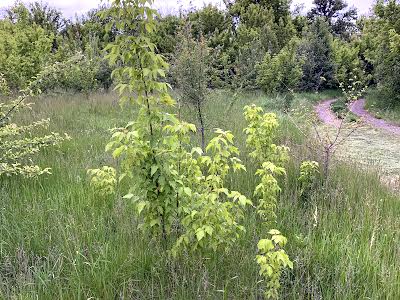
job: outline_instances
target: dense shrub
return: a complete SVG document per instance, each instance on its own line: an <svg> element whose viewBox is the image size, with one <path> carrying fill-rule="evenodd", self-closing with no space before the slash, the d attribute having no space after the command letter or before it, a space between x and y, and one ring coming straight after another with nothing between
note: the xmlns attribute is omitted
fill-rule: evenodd
<svg viewBox="0 0 400 300"><path fill-rule="evenodd" d="M38 84L40 87L41 91L46 92L56 91L81 92L87 94L92 91L98 89L103 82L105 88L108 88L111 84L111 77L108 65L107 63L98 58L90 59L81 53L76 53L67 60L62 62L57 62L44 68L42 72L47 75L41 78Z"/></svg>
<svg viewBox="0 0 400 300"><path fill-rule="evenodd" d="M336 68L336 73L335 77L337 82L340 82L348 86L350 82L347 80L357 75L357 78L363 78L363 80L367 80L364 75L362 63L359 57L360 53L360 46L356 44L352 43L345 42L338 39L333 40L334 57Z"/></svg>
<svg viewBox="0 0 400 300"><path fill-rule="evenodd" d="M298 39L294 39L277 54L273 56L269 53L265 55L263 60L257 67L258 72L257 81L261 88L268 93L285 92L289 92L297 88L302 75L302 62L301 58L297 56L298 45L299 43Z"/></svg>
<svg viewBox="0 0 400 300"><path fill-rule="evenodd" d="M319 18L311 25L309 30L306 35L300 48L300 55L302 55L304 60L303 69L303 75L301 83L302 90L309 91L317 91L323 89L335 87L335 69L333 47L332 43L333 39L326 22Z"/></svg>
<svg viewBox="0 0 400 300"><path fill-rule="evenodd" d="M18 11L19 17L15 23L8 19L0 20L0 73L3 73L11 89L18 90L26 87L33 76L39 73L45 65L52 61L52 56L51 51L53 43L53 34L46 31L46 30L35 24L30 24L28 10L22 5L17 5L14 10Z"/></svg>
<svg viewBox="0 0 400 300"><path fill-rule="evenodd" d="M367 59L374 67L374 76L383 101L389 104L400 104L400 79L399 75L400 71L400 26L399 22L400 10L400 4L393 0L391 0L386 3L380 2L375 6L375 16L366 22L363 33L363 38L364 44L369 46L366 52Z"/></svg>

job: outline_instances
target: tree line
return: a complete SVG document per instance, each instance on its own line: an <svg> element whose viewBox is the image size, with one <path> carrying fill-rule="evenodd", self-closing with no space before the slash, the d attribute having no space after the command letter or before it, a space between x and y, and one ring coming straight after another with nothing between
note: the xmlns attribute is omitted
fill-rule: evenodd
<svg viewBox="0 0 400 300"><path fill-rule="evenodd" d="M207 88L225 88L236 90L262 89L268 93L286 93L290 91L316 91L339 87L340 83L347 85L353 76L379 89L383 101L389 104L400 103L400 80L397 75L400 68L400 4L397 0L379 1L373 6L370 16L358 16L357 11L342 0L315 0L312 9L305 15L298 9L291 10L289 0L225 0L225 10L209 4L200 9L190 9L174 14L155 17L157 29L150 37L156 48L157 53L163 55L173 68L165 80L179 87L191 86L196 92L185 96L191 98L201 96ZM103 50L105 45L116 40L121 33L117 28L106 28L109 20L99 16L111 8L106 5L92 10L73 21L66 19L60 11L40 1L27 5L18 2L6 10L0 22L0 72L12 90L20 90L26 87L38 73L46 71L51 75L42 84L42 90L58 90L88 93L97 89L108 89L114 84L110 77L113 69L104 57L107 51Z"/></svg>

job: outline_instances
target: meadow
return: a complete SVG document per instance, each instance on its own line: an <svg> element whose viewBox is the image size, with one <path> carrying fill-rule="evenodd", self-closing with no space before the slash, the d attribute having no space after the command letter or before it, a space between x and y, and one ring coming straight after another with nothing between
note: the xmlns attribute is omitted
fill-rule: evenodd
<svg viewBox="0 0 400 300"><path fill-rule="evenodd" d="M103 150L110 136L109 129L126 124L135 114L134 110L120 108L115 93L96 93L87 98L83 95L51 95L39 97L32 110L18 115L19 119L28 123L41 118L51 118L50 130L69 134L73 139L39 153L37 164L51 167L52 174L30 179L18 177L0 177L1 200L0 217L0 298L9 299L261 299L265 283L260 279L255 261L257 235L259 230L254 212L248 211L245 220L247 231L228 253L218 252L206 255L182 256L177 262L169 257L163 244L138 230L131 203L117 194L113 196L99 196L89 183L87 169L116 162ZM286 166L287 175L278 179L282 190L279 195L277 214L278 226L289 240L286 250L294 263L294 270L284 270L280 295L282 299L398 299L400 295L400 218L400 197L381 184L379 174L349 160L334 162L329 182L317 182L306 202L301 200L298 184L299 164L304 159L320 159L306 148L307 139L296 129L288 115L283 112L280 98L270 98L259 92L244 93L230 106L232 95L229 91L215 90L208 94L204 109L207 140L215 127L232 130L247 171L231 177L229 184L251 197L256 184L254 175L255 167L246 157L243 108L247 104L254 103L278 114L280 125L278 140L291 148L290 159ZM304 104L312 106L316 101L333 97L334 93L327 92L318 94L296 94L293 105ZM181 113L185 119L195 122L195 113L190 106L183 106ZM193 138L193 144L198 144L198 138Z"/></svg>

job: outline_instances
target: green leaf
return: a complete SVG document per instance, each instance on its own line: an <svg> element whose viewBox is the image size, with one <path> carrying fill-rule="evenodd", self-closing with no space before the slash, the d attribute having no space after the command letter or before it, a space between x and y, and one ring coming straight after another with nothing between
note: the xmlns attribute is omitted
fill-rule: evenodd
<svg viewBox="0 0 400 300"><path fill-rule="evenodd" d="M271 235L280 235L281 234L280 231L279 231L275 229L271 229L268 233Z"/></svg>
<svg viewBox="0 0 400 300"><path fill-rule="evenodd" d="M211 236L212 236L213 232L213 228L211 226L207 225L203 227L205 228L204 229L207 234Z"/></svg>
<svg viewBox="0 0 400 300"><path fill-rule="evenodd" d="M239 204L243 206L247 206L245 205L249 204L249 200L243 195L241 195L238 200Z"/></svg>
<svg viewBox="0 0 400 300"><path fill-rule="evenodd" d="M122 145L124 146L121 146L114 150L113 154L112 154L114 158L115 158L119 157L126 148L126 146Z"/></svg>
<svg viewBox="0 0 400 300"><path fill-rule="evenodd" d="M150 227L154 227L156 225L160 225L160 220L158 219L154 219L150 221L149 225Z"/></svg>
<svg viewBox="0 0 400 300"><path fill-rule="evenodd" d="M268 239L263 239L258 242L258 248L262 253L266 253L275 248L272 241Z"/></svg>
<svg viewBox="0 0 400 300"><path fill-rule="evenodd" d="M200 230L199 228L196 232L196 237L198 241L202 240L203 239L205 235L205 231L204 230L200 228Z"/></svg>
<svg viewBox="0 0 400 300"><path fill-rule="evenodd" d="M137 208L136 206L139 216L145 207L146 205L146 202L145 201L141 201L137 204Z"/></svg>
<svg viewBox="0 0 400 300"><path fill-rule="evenodd" d="M152 165L151 168L151 176L152 176L156 173L159 168L158 165Z"/></svg>
<svg viewBox="0 0 400 300"><path fill-rule="evenodd" d="M184 190L185 194L190 197L192 196L192 191L189 187L185 187Z"/></svg>

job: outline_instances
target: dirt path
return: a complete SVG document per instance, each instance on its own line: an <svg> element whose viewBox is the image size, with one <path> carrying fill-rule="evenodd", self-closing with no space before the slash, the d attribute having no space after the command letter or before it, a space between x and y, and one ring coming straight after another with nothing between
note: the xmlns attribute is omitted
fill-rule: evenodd
<svg viewBox="0 0 400 300"><path fill-rule="evenodd" d="M383 120L377 119L364 109L365 100L358 100L349 108L352 112L362 118L363 122L361 126L338 148L337 156L342 160L354 162L361 167L362 166L375 169L381 174L382 181L389 186L400 191L400 127ZM336 132L333 127L339 128L341 122L330 109L330 105L336 100L326 100L315 106L315 110L321 120L324 124L321 129L334 136ZM346 134L345 128L343 134Z"/></svg>
<svg viewBox="0 0 400 300"><path fill-rule="evenodd" d="M321 121L325 123L333 126L338 127L340 126L340 121L330 108L331 104L337 100L334 99L330 99L332 100L326 100L321 102L315 106L315 110L319 117Z"/></svg>
<svg viewBox="0 0 400 300"><path fill-rule="evenodd" d="M378 119L373 116L367 111L365 109L365 99L361 99L356 101L350 106L350 109L353 113L362 118L363 121L374 127L393 133L397 135L400 135L400 126L395 125L391 123L381 119Z"/></svg>
<svg viewBox="0 0 400 300"><path fill-rule="evenodd" d="M398 126L382 119L378 119L373 116L367 111L365 109L365 99L361 99L351 103L353 104L349 107L350 111L361 118L363 122L370 125L375 128L383 130L394 134L400 136L400 126ZM315 106L315 110L321 120L326 124L338 127L340 126L340 121L330 108L331 104L336 100L332 99L330 100L326 100L321 102Z"/></svg>

